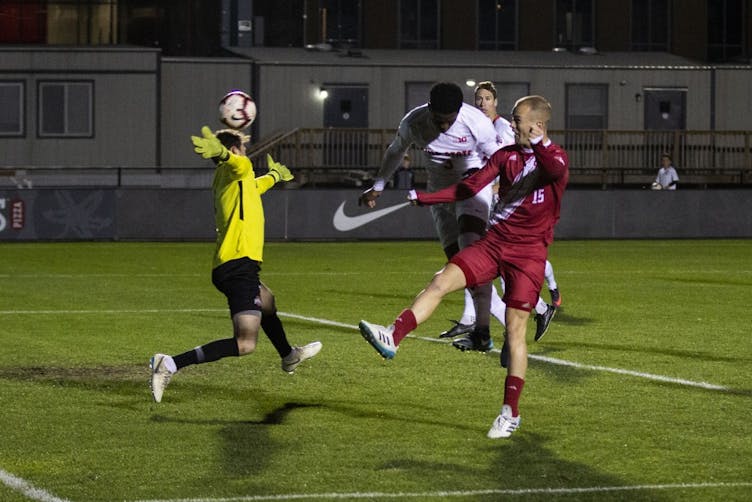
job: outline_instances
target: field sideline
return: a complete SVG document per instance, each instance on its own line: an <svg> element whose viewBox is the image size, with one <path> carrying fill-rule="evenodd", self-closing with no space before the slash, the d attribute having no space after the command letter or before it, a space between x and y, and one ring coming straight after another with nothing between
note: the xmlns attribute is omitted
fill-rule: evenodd
<svg viewBox="0 0 752 502"><path fill-rule="evenodd" d="M292 343L322 340L324 351L291 376L284 374L269 341L262 337L255 355L188 368L175 377L160 405L150 401L146 366L153 351L175 353L229 334L230 326L223 299L209 283L210 243L17 243L0 245L0 341L0 394L1 400L0 501L82 502L104 500L179 502L290 500L551 500L749 500L752 489L752 436L748 421L752 392L748 374L752 357L747 301L752 283L752 240L684 240L676 241L564 241L555 243L550 254L564 302L545 338L534 344L530 325L530 367L521 403L522 427L508 440L489 440L484 436L500 405L503 372L498 366L498 349L488 354L460 353L435 336L460 314L461 294L450 295L435 315L404 342L394 361L382 361L356 332L358 319L388 324L443 263L439 247L434 242L268 243L262 277L273 290ZM502 327L497 323L491 327L496 347L501 347Z"/></svg>

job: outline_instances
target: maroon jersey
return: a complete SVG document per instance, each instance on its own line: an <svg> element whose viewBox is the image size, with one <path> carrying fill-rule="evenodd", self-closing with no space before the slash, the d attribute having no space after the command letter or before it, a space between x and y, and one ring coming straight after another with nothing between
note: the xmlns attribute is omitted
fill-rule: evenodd
<svg viewBox="0 0 752 502"><path fill-rule="evenodd" d="M504 242L521 243L543 243L548 246L553 240L553 229L560 216L561 200L569 177L568 156L560 146L549 141L545 146L542 141L531 148L514 145L503 148L491 156L483 168L461 182L432 193L417 192L418 203L428 205L470 198L498 176L499 184L499 199L493 208L489 221L489 233L494 234L494 238Z"/></svg>

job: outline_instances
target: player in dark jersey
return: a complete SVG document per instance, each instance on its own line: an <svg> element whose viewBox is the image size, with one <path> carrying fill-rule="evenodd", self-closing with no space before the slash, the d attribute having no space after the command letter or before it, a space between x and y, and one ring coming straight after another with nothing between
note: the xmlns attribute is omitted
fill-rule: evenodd
<svg viewBox="0 0 752 502"><path fill-rule="evenodd" d="M560 204L569 176L567 154L561 147L551 142L547 135L547 125L551 115L551 106L544 97L528 96L517 101L513 110L513 126L516 144L505 147L493 154L482 169L461 182L432 193L411 192L409 198L417 205L427 205L470 198L498 176L500 197L493 209L486 235L454 255L417 297L410 308L404 310L388 328L362 320L359 325L362 336L385 358L394 358L399 344L406 335L431 316L446 294L466 287L491 281L500 275L504 278L508 351L508 366L502 409L487 434L489 438L509 437L520 424L518 405L527 367L526 327L530 312L536 303L543 281L547 250L553 239L554 227L560 216Z"/></svg>
<svg viewBox="0 0 752 502"><path fill-rule="evenodd" d="M316 355L322 349L319 341L300 347L293 347L289 343L277 312L273 294L259 279L260 266L263 258L264 230L264 216L261 195L280 181L289 181L294 178L287 167L266 156L270 173L256 177L250 160L246 155L245 144L249 138L238 131L227 129L213 134L208 127L203 127L202 137L192 136L195 151L207 159L211 158L217 164L213 182L214 208L217 233L216 249L213 259L212 281L216 288L226 296L233 324L233 337L213 341L175 356L157 353L151 358L150 365L152 372L151 387L154 400L160 403L165 388L174 373L188 365L211 362L225 357L247 355L255 350L259 329L263 329L282 359L282 370L292 374L300 363Z"/></svg>

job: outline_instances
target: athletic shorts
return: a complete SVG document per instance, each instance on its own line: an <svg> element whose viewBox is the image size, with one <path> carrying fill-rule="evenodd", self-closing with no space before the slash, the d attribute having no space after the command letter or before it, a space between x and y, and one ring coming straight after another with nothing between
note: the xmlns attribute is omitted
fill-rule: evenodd
<svg viewBox="0 0 752 502"><path fill-rule="evenodd" d="M458 242L460 231L458 222L460 217L464 215L472 216L476 217L485 223L488 221L493 195L492 184L490 184L472 198L452 203L443 203L430 206L430 208L436 231L442 246L444 249Z"/></svg>
<svg viewBox="0 0 752 502"><path fill-rule="evenodd" d="M260 284L259 274L260 270L260 263L245 257L225 262L212 270L212 282L216 288L226 296L231 316L244 311L261 311Z"/></svg>
<svg viewBox="0 0 752 502"><path fill-rule="evenodd" d="M497 277L501 276L505 282L504 301L509 307L530 312L536 305L543 282L547 255L547 247L544 242L532 244L512 244L495 239L492 233L461 250L449 260L464 272L468 288L493 281Z"/></svg>

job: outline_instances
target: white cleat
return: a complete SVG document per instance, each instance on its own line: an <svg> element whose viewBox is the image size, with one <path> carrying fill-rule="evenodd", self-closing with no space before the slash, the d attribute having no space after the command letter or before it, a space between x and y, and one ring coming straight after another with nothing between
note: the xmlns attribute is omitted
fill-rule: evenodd
<svg viewBox="0 0 752 502"><path fill-rule="evenodd" d="M161 402L164 390L168 385L173 374L166 366L166 362L170 356L157 353L150 359L150 367L152 372L150 384L153 397L155 402Z"/></svg>
<svg viewBox="0 0 752 502"><path fill-rule="evenodd" d="M513 417L512 414L512 408L508 405L503 405L500 415L497 416L487 434L487 437L492 439L507 438L519 427L521 420L521 416Z"/></svg>
<svg viewBox="0 0 752 502"><path fill-rule="evenodd" d="M322 346L321 342L316 341L300 347L292 347L292 352L282 359L282 370L290 374L293 374L295 370L302 362L315 356L321 350Z"/></svg>
<svg viewBox="0 0 752 502"><path fill-rule="evenodd" d="M394 326L386 327L374 324L361 320L359 324L359 328L362 336L369 342L384 359L392 359L395 355L398 347L395 345L393 337Z"/></svg>

